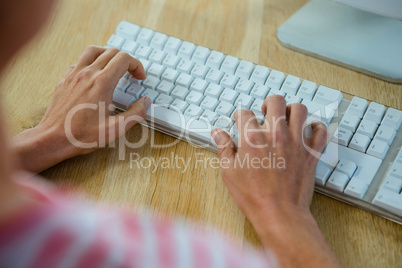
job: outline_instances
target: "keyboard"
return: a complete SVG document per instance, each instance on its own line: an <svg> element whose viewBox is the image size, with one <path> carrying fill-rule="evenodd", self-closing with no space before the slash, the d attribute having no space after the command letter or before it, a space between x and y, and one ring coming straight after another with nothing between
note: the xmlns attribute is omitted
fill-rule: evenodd
<svg viewBox="0 0 402 268"><path fill-rule="evenodd" d="M148 96L153 102L142 124L177 138L216 152L216 145L210 135L211 129L218 128L225 130L237 144L238 130L232 114L238 109L248 109L254 112L261 124L265 117L261 110L263 100L269 95L281 95L285 97L287 104L300 103L306 105L308 112L307 124L313 120L320 120L326 124L331 137L321 157L316 170L315 191L355 206L393 221L402 225L402 127L402 111L327 87L260 65L170 36L124 21L117 26L116 33L108 40L107 47L115 47L139 59L146 70L147 78L142 81L138 81L128 73L121 78L114 91L113 103L118 110L126 110L134 101L142 96Z"/></svg>

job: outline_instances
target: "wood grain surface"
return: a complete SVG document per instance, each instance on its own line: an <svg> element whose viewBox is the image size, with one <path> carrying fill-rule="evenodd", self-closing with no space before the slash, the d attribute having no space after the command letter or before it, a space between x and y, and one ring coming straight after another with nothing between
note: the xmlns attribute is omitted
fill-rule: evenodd
<svg viewBox="0 0 402 268"><path fill-rule="evenodd" d="M46 29L14 59L1 85L3 92L1 98L4 105L11 135L36 125L44 113L57 83L69 65L74 64L85 47L90 44L105 45L120 21L125 20L266 66L396 108L402 109L402 85L391 84L287 49L280 45L276 37L276 30L287 18L305 4L307 0L115 0L65 0L58 3ZM69 184L86 193L89 199L136 208L146 208L154 212L183 218L188 221L196 221L215 228L239 240L261 246L251 225L237 208L221 180L219 169L211 167L205 168L196 161L197 157L215 158L216 154L193 146L185 142L180 142L168 148L151 148L149 140L141 149L126 149L125 160L120 160L117 148L107 148L88 155L68 160L42 173L44 177L58 184ZM312 211L328 242L345 267L398 267L402 262L402 227L387 220L316 193L312 205ZM152 157L156 160L176 155L189 160L188 168L160 168L155 170L130 166L130 153L135 153L142 157ZM127 139L133 142L140 139L143 131L150 131L158 145L174 142L175 138L137 126L127 133Z"/></svg>

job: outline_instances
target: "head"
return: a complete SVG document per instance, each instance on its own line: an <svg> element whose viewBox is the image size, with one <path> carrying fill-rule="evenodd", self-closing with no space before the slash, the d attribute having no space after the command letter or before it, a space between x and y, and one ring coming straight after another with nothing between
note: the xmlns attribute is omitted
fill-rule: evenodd
<svg viewBox="0 0 402 268"><path fill-rule="evenodd" d="M54 0L0 0L0 34L1 38L0 47L0 78L8 62L22 46L32 39L44 24L49 16ZM12 196L12 191L8 191L11 185L9 180L13 165L8 148L4 127L5 127L0 104L0 191L0 205L7 197Z"/></svg>
<svg viewBox="0 0 402 268"><path fill-rule="evenodd" d="M2 41L0 44L0 72L3 70L6 64L19 49L30 40L32 39L46 21L50 13L54 0L0 0L0 34Z"/></svg>

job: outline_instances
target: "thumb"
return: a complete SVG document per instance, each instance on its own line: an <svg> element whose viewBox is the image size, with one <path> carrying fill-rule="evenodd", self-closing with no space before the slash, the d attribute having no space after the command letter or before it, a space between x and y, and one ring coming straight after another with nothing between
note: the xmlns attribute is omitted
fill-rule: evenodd
<svg viewBox="0 0 402 268"><path fill-rule="evenodd" d="M224 131L220 129L215 129L213 130L212 130L211 134L214 140L217 145L217 152L220 159L225 158L233 159L235 155L236 151L234 143L230 136Z"/></svg>
<svg viewBox="0 0 402 268"><path fill-rule="evenodd" d="M130 106L126 111L118 114L114 116L114 120L109 120L109 128L116 128L125 132L136 124L141 121L146 117L148 109L152 103L151 99L147 97L141 97L132 104Z"/></svg>

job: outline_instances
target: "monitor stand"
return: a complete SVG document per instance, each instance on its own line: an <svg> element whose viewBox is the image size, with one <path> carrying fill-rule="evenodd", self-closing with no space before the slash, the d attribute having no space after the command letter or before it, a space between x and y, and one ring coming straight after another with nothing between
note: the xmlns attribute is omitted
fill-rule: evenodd
<svg viewBox="0 0 402 268"><path fill-rule="evenodd" d="M326 0L312 0L303 7L283 24L277 31L279 42L284 46L295 50L378 78L395 83L402 83L402 21L368 12L335 2Z"/></svg>

